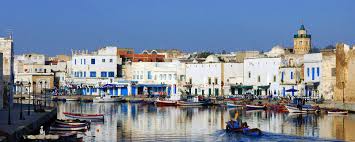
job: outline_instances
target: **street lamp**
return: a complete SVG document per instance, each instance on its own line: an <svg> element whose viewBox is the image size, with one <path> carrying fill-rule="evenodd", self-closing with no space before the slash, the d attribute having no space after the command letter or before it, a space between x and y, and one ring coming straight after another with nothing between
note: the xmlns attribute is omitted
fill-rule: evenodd
<svg viewBox="0 0 355 142"><path fill-rule="evenodd" d="M45 81L44 84L45 84L44 89L44 107L46 107L46 103L47 101L46 102L47 98L46 93L47 95L46 91L46 87L47 81Z"/></svg>
<svg viewBox="0 0 355 142"><path fill-rule="evenodd" d="M29 82L28 85L28 98L29 96L28 105L28 115L30 115L30 110L31 98L30 94L31 82Z"/></svg>
<svg viewBox="0 0 355 142"><path fill-rule="evenodd" d="M42 84L44 82L40 81L41 91L41 98L43 98L43 95ZM40 104L40 108L42 108L42 101Z"/></svg>
<svg viewBox="0 0 355 142"><path fill-rule="evenodd" d="M8 125L11 125L11 111L10 100L11 90L9 88L13 89L12 88L12 84L11 83L7 83L9 84L6 86L6 93L8 97L7 100L8 98L8 107L7 105L8 109Z"/></svg>
<svg viewBox="0 0 355 142"><path fill-rule="evenodd" d="M20 87L20 120L25 120L24 116L23 115L23 111L22 96L23 91L22 88L23 90L23 85L22 81L18 84Z"/></svg>
<svg viewBox="0 0 355 142"><path fill-rule="evenodd" d="M34 110L35 112L37 108L36 107L35 100L36 98L35 93L36 83L34 80L32 84L33 88L32 90L33 102Z"/></svg>

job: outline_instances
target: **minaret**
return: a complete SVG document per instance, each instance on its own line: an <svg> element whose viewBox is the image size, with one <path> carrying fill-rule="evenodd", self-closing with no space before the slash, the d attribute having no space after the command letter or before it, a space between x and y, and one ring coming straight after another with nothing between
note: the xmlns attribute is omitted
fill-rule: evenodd
<svg viewBox="0 0 355 142"><path fill-rule="evenodd" d="M307 34L307 30L305 29L304 25L301 25L300 29L299 29L297 34L294 35L294 53L297 54L306 54L310 52L311 46L311 35L309 34Z"/></svg>

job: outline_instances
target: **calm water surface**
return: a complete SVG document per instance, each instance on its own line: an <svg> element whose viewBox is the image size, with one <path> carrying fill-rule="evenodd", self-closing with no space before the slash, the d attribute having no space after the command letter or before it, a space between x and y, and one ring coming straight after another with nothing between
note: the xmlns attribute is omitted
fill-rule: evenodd
<svg viewBox="0 0 355 142"><path fill-rule="evenodd" d="M93 122L90 129L85 135L84 141L172 141L335 141L340 140L355 141L355 115L351 114L347 116L332 116L325 114L305 114L301 115L263 111L247 111L239 109L228 109L221 107L156 107L152 105L121 103L89 103L68 102L64 103L58 103L58 118L65 119L64 112L101 113L105 114L105 122ZM223 130L225 127L225 122L233 118L236 111L240 113L242 120L247 122L251 128L260 128L266 134L257 138L228 133Z"/></svg>

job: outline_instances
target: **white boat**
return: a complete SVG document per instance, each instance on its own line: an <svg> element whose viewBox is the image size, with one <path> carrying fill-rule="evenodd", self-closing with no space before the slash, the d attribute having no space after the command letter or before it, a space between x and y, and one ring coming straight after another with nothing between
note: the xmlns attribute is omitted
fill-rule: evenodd
<svg viewBox="0 0 355 142"><path fill-rule="evenodd" d="M183 101L179 101L178 100L177 105L182 106L201 106L205 104L202 102L195 102Z"/></svg>
<svg viewBox="0 0 355 142"><path fill-rule="evenodd" d="M227 102L226 105L228 107L243 107L243 105L241 105L230 103Z"/></svg>
<svg viewBox="0 0 355 142"><path fill-rule="evenodd" d="M72 98L67 98L64 100L69 101L78 101L78 99Z"/></svg>
<svg viewBox="0 0 355 142"><path fill-rule="evenodd" d="M348 111L327 111L328 114L332 114L341 115L347 115L348 113Z"/></svg>
<svg viewBox="0 0 355 142"><path fill-rule="evenodd" d="M119 97L113 97L108 95L104 95L106 96L96 97L93 99L94 104L95 103L107 103L118 102L122 99Z"/></svg>
<svg viewBox="0 0 355 142"><path fill-rule="evenodd" d="M63 112L63 114L67 117L78 119L88 120L99 119L104 119L104 115L102 114L85 114L75 113Z"/></svg>
<svg viewBox="0 0 355 142"><path fill-rule="evenodd" d="M23 136L25 140L57 140L61 137L58 135L25 135Z"/></svg>
<svg viewBox="0 0 355 142"><path fill-rule="evenodd" d="M50 130L53 131L79 131L86 130L89 128L87 126L77 127L52 127L51 125Z"/></svg>
<svg viewBox="0 0 355 142"><path fill-rule="evenodd" d="M310 107L306 107L298 108L293 106L287 105L286 106L287 110L291 113L312 113L318 111L315 109Z"/></svg>

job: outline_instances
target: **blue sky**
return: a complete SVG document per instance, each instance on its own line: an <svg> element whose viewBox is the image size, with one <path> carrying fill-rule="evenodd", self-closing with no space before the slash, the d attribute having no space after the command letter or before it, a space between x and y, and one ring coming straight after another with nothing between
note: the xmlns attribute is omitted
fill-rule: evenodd
<svg viewBox="0 0 355 142"><path fill-rule="evenodd" d="M133 48L138 52L144 49L163 49L176 48L185 51L208 51L219 52L223 50L231 51L246 50L268 50L275 45L292 46L292 36L303 23L312 35L314 46L321 47L338 42L354 43L355 31L355 1L347 0L297 0L293 1L279 0L248 0L242 1L234 0L106 0L9 0L0 3L0 35L5 35L9 29L14 33L16 53L34 52L52 55L64 53L70 53L70 49L86 49L93 50L99 47L110 45Z"/></svg>

